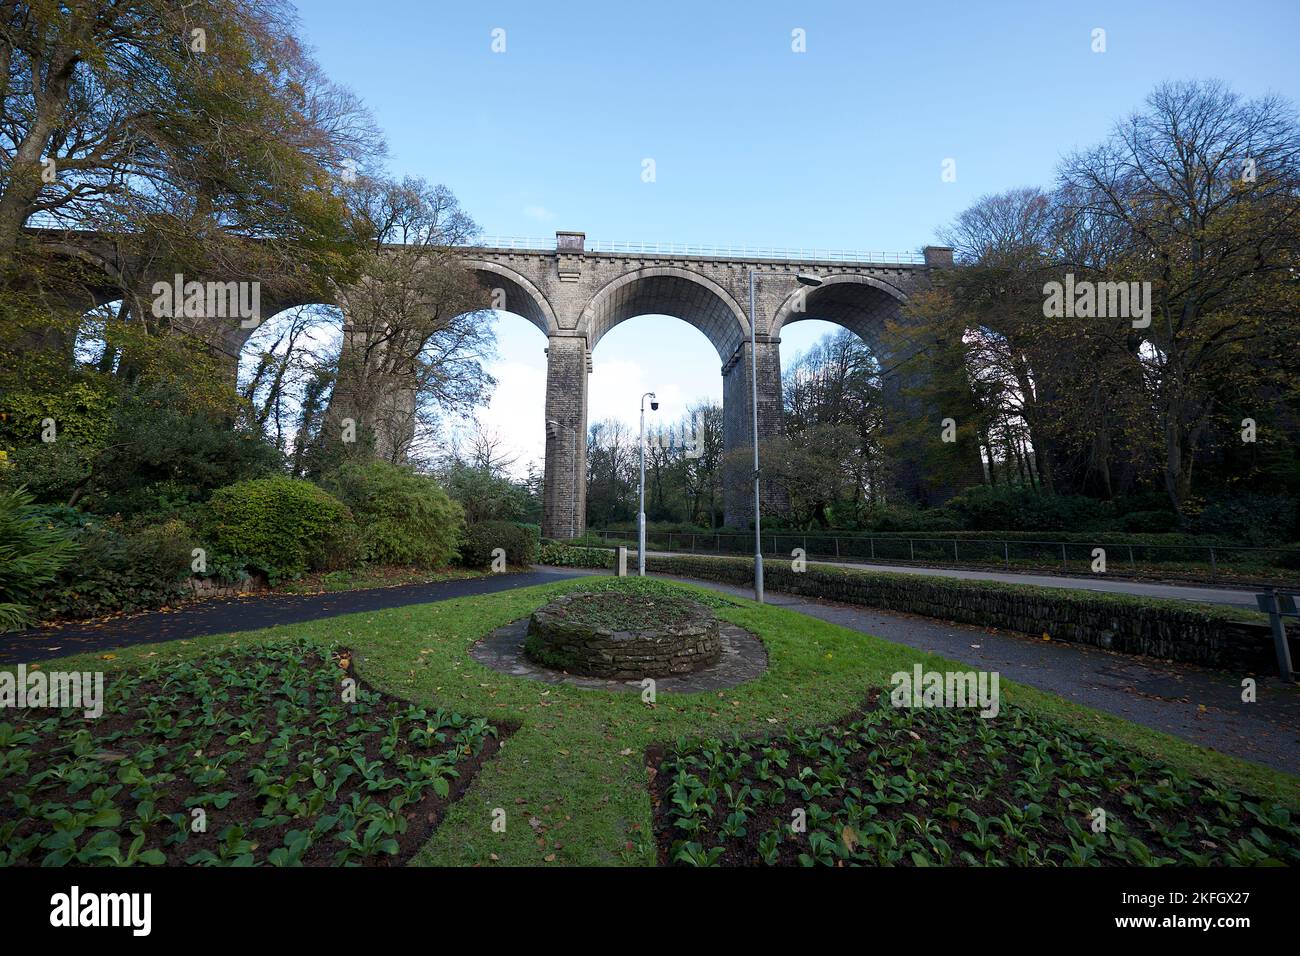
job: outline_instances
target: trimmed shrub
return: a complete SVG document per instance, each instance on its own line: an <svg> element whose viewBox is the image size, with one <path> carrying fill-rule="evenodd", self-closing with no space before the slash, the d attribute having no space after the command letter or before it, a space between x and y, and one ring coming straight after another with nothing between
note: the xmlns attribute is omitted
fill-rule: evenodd
<svg viewBox="0 0 1300 956"><path fill-rule="evenodd" d="M367 462L347 462L321 480L321 485L336 496L351 510L359 531L361 561L431 568L445 566L455 557L464 522L463 509L431 478L383 461L374 460Z"/></svg>
<svg viewBox="0 0 1300 956"><path fill-rule="evenodd" d="M0 493L0 631L20 629L30 623L36 593L54 580L62 567L71 560L77 549L65 527L49 519L33 503L33 496L23 488L12 491Z"/></svg>
<svg viewBox="0 0 1300 956"><path fill-rule="evenodd" d="M537 526L503 521L485 521L470 524L466 526L459 548L461 563L468 567L487 567L491 565L493 551L498 548L504 549L508 566L525 566L536 562L538 555L539 530Z"/></svg>
<svg viewBox="0 0 1300 956"><path fill-rule="evenodd" d="M549 566L585 568L612 568L615 561L615 553L609 550L600 548L574 547L550 542L541 548L538 563Z"/></svg>
<svg viewBox="0 0 1300 956"><path fill-rule="evenodd" d="M212 545L219 554L240 557L248 566L264 572L271 584L309 570L330 570L355 563L356 529L351 514L345 504L311 482L284 477L270 477L239 482L217 490L209 503L205 530Z"/></svg>

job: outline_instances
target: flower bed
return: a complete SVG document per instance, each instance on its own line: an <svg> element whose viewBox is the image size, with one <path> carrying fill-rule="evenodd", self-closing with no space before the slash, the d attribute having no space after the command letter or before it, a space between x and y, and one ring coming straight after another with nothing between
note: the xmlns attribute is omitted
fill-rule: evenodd
<svg viewBox="0 0 1300 956"><path fill-rule="evenodd" d="M1295 865L1300 862L1300 827L1286 808L1192 776L1122 746L1009 704L993 719L980 719L973 710L892 707L886 690L872 706L835 725L794 730L759 739L723 739L650 749L655 828L661 862L683 865L1089 865Z"/></svg>
<svg viewBox="0 0 1300 956"><path fill-rule="evenodd" d="M324 654L309 644L265 648L245 655L178 662L153 661L108 683L103 716L88 720L75 710L17 710L15 722L0 725L0 865L391 865L406 862L426 840L479 767L498 747L497 730L485 721L440 708L416 706L346 682L351 673L347 653Z"/></svg>

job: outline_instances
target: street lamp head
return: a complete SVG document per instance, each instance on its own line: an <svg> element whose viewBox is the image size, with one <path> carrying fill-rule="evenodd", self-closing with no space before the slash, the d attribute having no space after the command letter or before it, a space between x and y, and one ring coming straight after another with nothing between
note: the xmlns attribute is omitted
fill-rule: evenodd
<svg viewBox="0 0 1300 956"><path fill-rule="evenodd" d="M659 407L659 404L657 400L651 400L651 408L653 411L657 411Z"/></svg>
<svg viewBox="0 0 1300 956"><path fill-rule="evenodd" d="M796 278L799 283L806 286L814 287L822 285L822 280L818 277L806 274L797 274Z"/></svg>

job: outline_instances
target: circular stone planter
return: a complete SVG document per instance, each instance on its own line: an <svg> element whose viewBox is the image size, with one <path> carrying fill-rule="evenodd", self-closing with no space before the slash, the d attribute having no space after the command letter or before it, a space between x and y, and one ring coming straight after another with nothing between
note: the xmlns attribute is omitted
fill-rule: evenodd
<svg viewBox="0 0 1300 956"><path fill-rule="evenodd" d="M721 652L720 625L707 607L682 600L665 607L666 620L658 624L639 619L622 630L618 624L595 623L589 611L604 595L580 593L561 596L533 613L529 621L524 651L535 663L581 675L618 680L667 677L688 674L717 663ZM652 617L655 602L647 602L644 607L629 609ZM602 620L619 617L616 605L595 618Z"/></svg>

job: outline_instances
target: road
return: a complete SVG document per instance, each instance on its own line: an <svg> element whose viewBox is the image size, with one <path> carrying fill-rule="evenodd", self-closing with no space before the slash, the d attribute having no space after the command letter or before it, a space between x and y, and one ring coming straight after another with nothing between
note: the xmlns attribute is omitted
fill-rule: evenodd
<svg viewBox="0 0 1300 956"><path fill-rule="evenodd" d="M818 560L810 563L880 572L917 575L1085 590L1206 603L1243 606L1256 609L1255 591L1197 585L1187 585L1137 581L1113 578L1019 573L969 569L942 568L879 564L864 564ZM714 559L718 556L698 553L658 551L647 550L647 556L687 556ZM634 562L634 553L630 552L629 566ZM771 563L778 559L768 557L764 561Z"/></svg>

